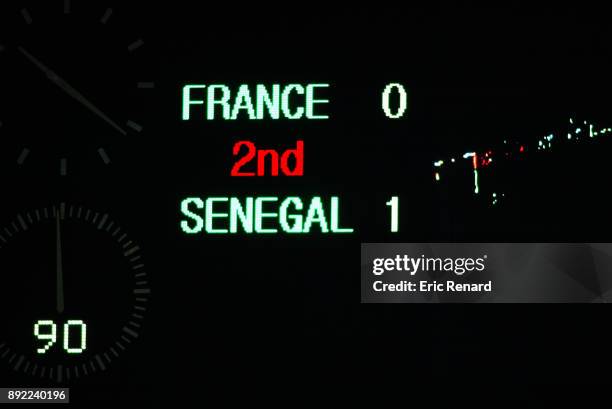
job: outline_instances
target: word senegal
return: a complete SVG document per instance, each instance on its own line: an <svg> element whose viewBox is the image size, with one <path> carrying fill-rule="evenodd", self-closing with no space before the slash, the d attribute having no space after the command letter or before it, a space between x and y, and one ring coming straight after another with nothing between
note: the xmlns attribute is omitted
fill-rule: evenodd
<svg viewBox="0 0 612 409"><path fill-rule="evenodd" d="M316 98L315 93L322 88L327 88L330 84L289 84L285 85L275 84L268 86L260 83L251 88L246 84L239 85L234 94L229 86L222 84L191 84L183 86L182 99L182 120L191 120L194 106L202 106L202 113L198 114L210 121L219 118L226 120L248 119L253 120L272 119L277 120L282 118L291 120L306 119L328 119L329 115L316 111L318 105L328 104L329 100Z"/></svg>
<svg viewBox="0 0 612 409"><path fill-rule="evenodd" d="M352 228L340 227L339 198L334 196L329 199L329 208L326 212L327 203L318 196L313 197L308 201L304 201L299 197L290 197L282 198L276 197L246 197L243 201L235 197L209 197L205 199L194 197L184 199L181 203L181 213L184 218L180 223L181 230L187 234L195 234L203 232L210 234L234 234L240 231L249 234L272 234L281 232L307 234L314 230L324 233L354 233Z"/></svg>

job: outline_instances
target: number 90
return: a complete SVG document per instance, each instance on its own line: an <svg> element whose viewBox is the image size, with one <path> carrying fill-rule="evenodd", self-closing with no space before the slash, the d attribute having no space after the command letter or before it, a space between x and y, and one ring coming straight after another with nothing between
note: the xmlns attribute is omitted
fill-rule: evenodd
<svg viewBox="0 0 612 409"><path fill-rule="evenodd" d="M70 354L81 354L86 348L87 330L87 326L82 320L68 320L63 327L63 349ZM34 334L38 340L47 341L47 343L42 347L37 349L38 354L44 354L57 342L57 326L52 320L39 320L34 326ZM71 327L80 327L80 346L75 348L70 347L70 333Z"/></svg>

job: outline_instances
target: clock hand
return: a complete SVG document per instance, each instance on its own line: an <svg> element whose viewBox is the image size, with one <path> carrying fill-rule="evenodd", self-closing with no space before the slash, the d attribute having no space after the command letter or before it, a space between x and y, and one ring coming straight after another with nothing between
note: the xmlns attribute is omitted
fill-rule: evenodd
<svg viewBox="0 0 612 409"><path fill-rule="evenodd" d="M63 274L62 249L61 242L60 219L60 211L58 208L56 211L56 306L58 314L64 312L64 297Z"/></svg>
<svg viewBox="0 0 612 409"><path fill-rule="evenodd" d="M118 125L74 88L60 77L53 71L37 59L21 46L17 48L25 57L45 74L49 80L61 88L65 92L91 111L101 119L123 135L127 135L127 132Z"/></svg>

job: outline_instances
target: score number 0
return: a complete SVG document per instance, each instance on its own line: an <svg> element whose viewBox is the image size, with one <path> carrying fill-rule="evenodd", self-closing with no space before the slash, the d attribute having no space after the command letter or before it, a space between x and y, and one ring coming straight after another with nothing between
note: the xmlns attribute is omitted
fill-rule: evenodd
<svg viewBox="0 0 612 409"><path fill-rule="evenodd" d="M398 119L402 117L405 113L407 109L407 101L408 97L405 89L402 84L396 83L389 83L384 89L382 95L382 107L383 111L388 118L393 119ZM392 93L397 93L399 97L399 104L395 112L392 111L390 101Z"/></svg>

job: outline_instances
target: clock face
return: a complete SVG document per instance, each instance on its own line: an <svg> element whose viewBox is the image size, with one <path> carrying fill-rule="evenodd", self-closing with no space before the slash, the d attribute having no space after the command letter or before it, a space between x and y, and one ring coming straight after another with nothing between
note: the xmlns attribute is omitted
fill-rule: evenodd
<svg viewBox="0 0 612 409"><path fill-rule="evenodd" d="M3 159L23 169L33 168L38 172L65 176L95 167L102 168L112 164L122 145L139 141L148 128L145 119L146 105L155 87L146 58L147 42L134 31L129 17L121 14L121 10L81 1L50 1L46 2L26 2L10 16L3 16L8 20L0 37L0 64L3 74L0 79L0 131L3 147Z"/></svg>
<svg viewBox="0 0 612 409"><path fill-rule="evenodd" d="M80 206L63 204L22 212L0 230L0 268L3 284L0 288L0 307L11 314L3 314L3 334L0 340L0 355L15 371L59 383L108 370L132 344L137 343L142 330L151 291L147 272L140 247L108 214Z"/></svg>

